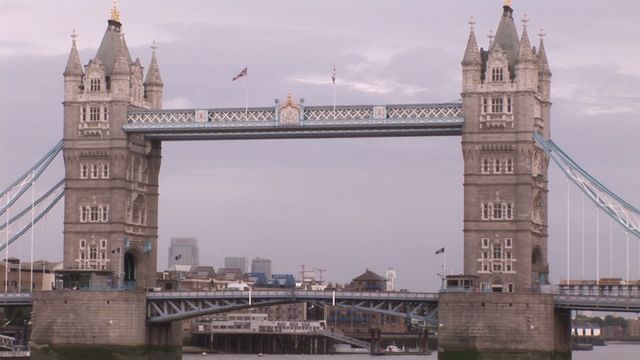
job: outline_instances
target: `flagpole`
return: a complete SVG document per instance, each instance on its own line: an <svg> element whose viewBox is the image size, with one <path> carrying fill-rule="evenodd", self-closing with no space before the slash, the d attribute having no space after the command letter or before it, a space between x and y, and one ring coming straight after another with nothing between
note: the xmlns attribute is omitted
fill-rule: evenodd
<svg viewBox="0 0 640 360"><path fill-rule="evenodd" d="M444 252L443 269L443 274L445 281L446 279L446 274L447 276L446 269L446 262L447 256L446 247Z"/></svg>
<svg viewBox="0 0 640 360"><path fill-rule="evenodd" d="M246 80L245 87L246 85L245 103L245 120L249 121L248 120L248 112L249 94L249 82L248 71L246 76Z"/></svg>
<svg viewBox="0 0 640 360"><path fill-rule="evenodd" d="M336 85L334 80L333 87L333 115L334 121L336 118Z"/></svg>
<svg viewBox="0 0 640 360"><path fill-rule="evenodd" d="M336 118L336 80L335 65L333 68L332 78L333 86L333 115L334 121Z"/></svg>

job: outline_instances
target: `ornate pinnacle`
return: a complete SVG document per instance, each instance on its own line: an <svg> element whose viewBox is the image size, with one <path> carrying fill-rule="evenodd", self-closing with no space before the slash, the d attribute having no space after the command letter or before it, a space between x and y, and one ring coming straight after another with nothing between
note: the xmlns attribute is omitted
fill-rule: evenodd
<svg viewBox="0 0 640 360"><path fill-rule="evenodd" d="M526 13L524 13L523 16L522 20L521 20L523 24L523 28L525 28L526 29L528 25L527 25L530 21Z"/></svg>
<svg viewBox="0 0 640 360"><path fill-rule="evenodd" d="M545 33L543 28L541 28L539 34L538 32L538 36L539 36L542 41L546 35L546 33Z"/></svg>
<svg viewBox="0 0 640 360"><path fill-rule="evenodd" d="M75 43L76 43L78 36L76 32L75 27L72 31L72 34L69 36L72 38L72 42Z"/></svg>
<svg viewBox="0 0 640 360"><path fill-rule="evenodd" d="M156 51L158 48L156 41L153 41L153 42L150 48L151 48L153 53L156 53Z"/></svg>
<svg viewBox="0 0 640 360"><path fill-rule="evenodd" d="M118 7L118 0L113 0L113 6L110 13L111 13L111 20L118 22L120 22L120 13Z"/></svg>
<svg viewBox="0 0 640 360"><path fill-rule="evenodd" d="M468 23L470 25L470 29L473 30L474 30L474 27L476 23L475 18L476 17L472 16L471 15L470 20Z"/></svg>
<svg viewBox="0 0 640 360"><path fill-rule="evenodd" d="M495 37L493 33L493 31L491 28L488 36L489 40L489 45L490 47L493 43L493 41Z"/></svg>

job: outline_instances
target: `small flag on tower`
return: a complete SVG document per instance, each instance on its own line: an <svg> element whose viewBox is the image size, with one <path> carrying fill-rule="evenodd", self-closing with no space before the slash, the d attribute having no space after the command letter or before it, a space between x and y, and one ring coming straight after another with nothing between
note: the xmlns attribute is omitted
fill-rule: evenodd
<svg viewBox="0 0 640 360"><path fill-rule="evenodd" d="M436 256L438 254L440 254L445 252L445 248L444 247L440 249L435 252Z"/></svg>
<svg viewBox="0 0 640 360"><path fill-rule="evenodd" d="M240 78L248 75L248 69L246 66L241 72L232 79L232 81L234 81Z"/></svg>
<svg viewBox="0 0 640 360"><path fill-rule="evenodd" d="M332 72L332 77L331 75L332 82L335 86L336 74L336 69L334 65Z"/></svg>

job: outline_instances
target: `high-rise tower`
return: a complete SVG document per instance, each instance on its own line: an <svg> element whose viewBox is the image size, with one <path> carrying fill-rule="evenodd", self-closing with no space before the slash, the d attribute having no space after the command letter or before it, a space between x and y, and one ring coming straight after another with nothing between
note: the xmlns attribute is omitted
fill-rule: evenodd
<svg viewBox="0 0 640 360"><path fill-rule="evenodd" d="M133 61L124 37L118 9L114 4L108 25L96 55L83 67L77 50L75 33L64 77L64 130L65 196L64 271L65 287L133 287L142 288L153 286L155 282L157 249L157 231L158 175L160 167L160 143L146 140L141 135L128 135L121 129L131 108L160 110L162 103L162 83L154 45L151 63L145 80L142 66L139 59Z"/></svg>
<svg viewBox="0 0 640 360"><path fill-rule="evenodd" d="M465 120L462 139L462 147L464 163L464 272L468 275L477 275L482 288L498 292L519 292L536 291L541 284L547 283L548 272L547 253L547 179L548 157L535 143L532 133L539 132L548 138L550 134L550 72L542 37L538 49L531 46L527 29L527 18L523 19L523 30L519 38L513 16L513 8L506 2L497 31L487 50L478 47L472 23L467 46L462 63L463 82L462 87L463 110Z"/></svg>

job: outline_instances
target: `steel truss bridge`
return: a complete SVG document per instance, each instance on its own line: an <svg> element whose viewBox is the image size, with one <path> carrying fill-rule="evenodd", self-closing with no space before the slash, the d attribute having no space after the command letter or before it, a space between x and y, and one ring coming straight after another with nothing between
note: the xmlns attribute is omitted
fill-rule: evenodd
<svg viewBox="0 0 640 360"><path fill-rule="evenodd" d="M305 302L321 306L332 305L356 310L424 320L433 325L437 319L438 293L386 292L343 292L292 290L261 290L256 291L221 291L185 292L178 291L156 292L147 292L147 318L150 323L164 323L213 314L276 305ZM607 311L640 313L640 286L620 286L594 285L581 287L564 285L553 288L555 308L584 311ZM32 306L32 293L0 293L0 307L13 306Z"/></svg>
<svg viewBox="0 0 640 360"><path fill-rule="evenodd" d="M277 290L275 291L223 291L201 292L151 292L147 294L147 315L151 323L168 322L196 317L200 316L249 308L291 303L307 302L322 306L331 305L351 308L356 310L374 312L390 315L425 318L430 319L434 317L434 312L437 306L438 293L377 292L342 292L291 290Z"/></svg>

